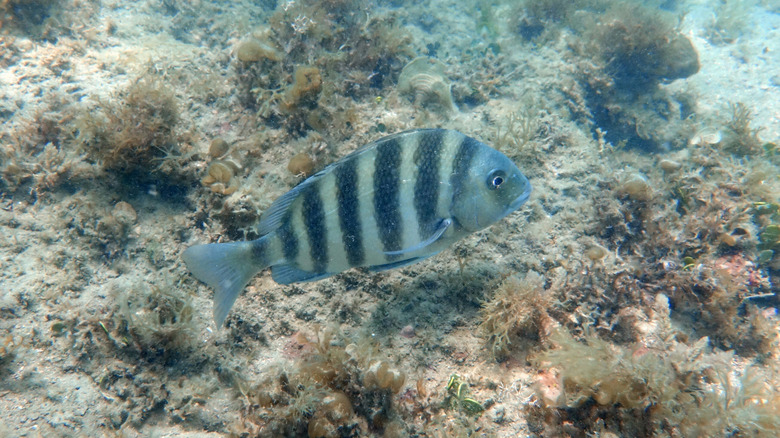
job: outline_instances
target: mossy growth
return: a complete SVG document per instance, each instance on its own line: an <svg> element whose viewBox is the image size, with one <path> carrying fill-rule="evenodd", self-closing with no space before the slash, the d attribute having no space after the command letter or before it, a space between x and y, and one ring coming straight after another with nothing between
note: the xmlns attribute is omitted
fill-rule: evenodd
<svg viewBox="0 0 780 438"><path fill-rule="evenodd" d="M209 165L207 169L207 173L200 182L205 186L208 187L215 193L226 195L230 195L236 192L239 187L239 182L236 174L239 170L236 164L229 160L214 160Z"/></svg>
<svg viewBox="0 0 780 438"><path fill-rule="evenodd" d="M244 403L244 425L237 433L248 433L259 436L298 436L321 437L366 436L370 434L381 434L389 429L398 429L400 422L393 406L393 396L402 389L406 374L389 365L386 360L377 358L378 354L375 348L367 342L344 344L335 340L332 329L317 330L315 337L311 339L300 333L293 336L289 350L295 352L295 362L276 371L268 370L259 381L249 381L240 377L235 378L235 385Z"/></svg>
<svg viewBox="0 0 780 438"><path fill-rule="evenodd" d="M582 341L575 340L564 328L555 329L550 338L555 348L537 355L534 361L542 370L537 388L543 406L538 413L532 406L529 418L532 423L542 416L547 427L551 418L556 428L568 423L584 435L603 428L623 436L652 436L663 431L674 436L723 436L738 430L741 436L762 436L780 428L780 394L778 388L776 363L767 369L753 366L745 370L738 381L733 380L732 353L708 351L708 338L702 338L690 344L676 340L669 324L667 300L660 299L657 306L661 312L659 324L664 327L651 344L628 347L614 345L588 334Z"/></svg>
<svg viewBox="0 0 780 438"><path fill-rule="evenodd" d="M305 0L293 2L280 2L268 22L268 28L254 34L254 38L260 39L271 48L283 48L280 61L271 61L265 57L257 62L237 62L239 98L271 125L283 126L293 135L304 136L306 131L315 130L334 139L343 137L341 130L355 100L367 96L376 97L378 90L393 84L405 60L411 57L410 38L402 29L394 11L366 15L363 11L365 4L354 0L334 0L324 1Z"/></svg>
<svg viewBox="0 0 780 438"><path fill-rule="evenodd" d="M699 70L698 57L689 40L677 31L674 19L670 13L635 3L612 0L578 0L574 1L554 0L534 0L521 3L514 13L514 20L518 21L518 32L530 32L534 26L564 26L583 37L586 51L604 66L619 88L635 88L677 78L689 76Z"/></svg>
<svg viewBox="0 0 780 438"><path fill-rule="evenodd" d="M149 173L157 169L161 169L166 160L179 154L179 144L175 129L179 121L179 113L178 104L171 90L158 80L150 77L144 77L135 81L114 100L107 102L102 102L99 108L86 108L82 114L76 115L71 127L77 140L90 158L101 163L106 170L127 174L133 172Z"/></svg>
<svg viewBox="0 0 780 438"><path fill-rule="evenodd" d="M266 59L273 61L282 61L282 56L278 50L259 39L253 38L242 41L236 48L236 56L240 61L247 62L257 62Z"/></svg>
<svg viewBox="0 0 780 438"><path fill-rule="evenodd" d="M758 237L759 241L757 247L758 252L757 261L761 266L767 266L773 270L780 271L780 204L774 203L759 202L754 204L753 208L755 221L763 226L762 227Z"/></svg>
<svg viewBox="0 0 780 438"><path fill-rule="evenodd" d="M188 352L194 347L199 332L194 317L194 309L191 296L171 282L165 279L160 279L154 283L148 283L141 281L128 287L115 287L112 292L117 304L110 325L104 325L103 329L119 349L133 351L148 359L161 359L167 363Z"/></svg>
<svg viewBox="0 0 780 438"><path fill-rule="evenodd" d="M594 135L598 128L608 142L616 145L622 142L641 149L654 150L663 145L679 146L691 111L693 99L685 93L674 94L658 85L677 79L686 78L699 71L698 55L691 42L677 27L678 19L672 13L633 2L629 3L612 0L582 0L571 2L562 2L558 0L524 2L515 12L516 30L521 36L538 42L543 39L556 40L555 33L565 31L571 51L571 62L578 65L579 79L583 88L590 117L594 123Z"/></svg>
<svg viewBox="0 0 780 438"><path fill-rule="evenodd" d="M522 279L512 276L505 279L495 291L492 297L484 303L480 312L481 319L479 330L486 339L489 348L492 355L499 360L507 357L512 349L522 345L522 340L537 342L546 335L546 329L551 322L547 309L551 302L543 287L543 279L537 274L531 273Z"/></svg>
<svg viewBox="0 0 780 438"><path fill-rule="evenodd" d="M673 17L638 5L616 4L602 16L587 25L583 31L583 35L587 41L586 48L603 67L618 89L634 92L640 92L656 85L661 82L690 76L699 71L698 55L689 39L677 31Z"/></svg>
<svg viewBox="0 0 780 438"><path fill-rule="evenodd" d="M764 147L758 135L762 128L751 128L752 112L745 104L738 102L728 104L730 117L726 124L721 141L721 145L724 150L738 156L755 156L767 152Z"/></svg>
<svg viewBox="0 0 780 438"><path fill-rule="evenodd" d="M21 338L18 336L14 336L9 333L5 333L0 336L0 367L11 361L15 354L16 349L18 348L21 341Z"/></svg>
<svg viewBox="0 0 780 438"><path fill-rule="evenodd" d="M292 113L299 110L313 109L317 104L317 98L322 88L322 77L319 69L311 66L300 66L296 68L294 75L294 81L284 94L281 100L280 105L281 110L287 113Z"/></svg>
<svg viewBox="0 0 780 438"><path fill-rule="evenodd" d="M63 10L63 2L56 0L2 0L0 3L0 31L22 32L35 38L55 36L56 32L53 32L53 25L62 26L56 17L62 16Z"/></svg>

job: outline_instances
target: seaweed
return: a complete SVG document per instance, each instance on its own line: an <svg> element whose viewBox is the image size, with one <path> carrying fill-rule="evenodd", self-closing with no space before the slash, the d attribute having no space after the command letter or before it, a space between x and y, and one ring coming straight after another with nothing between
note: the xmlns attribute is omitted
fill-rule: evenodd
<svg viewBox="0 0 780 438"><path fill-rule="evenodd" d="M584 31L584 37L590 41L586 46L588 51L602 64L605 72L613 81L616 88L625 92L638 93L656 85L661 82L690 76L699 71L698 55L689 39L678 32L669 16L640 6L628 5L611 7L599 20L588 25Z"/></svg>
<svg viewBox="0 0 780 438"><path fill-rule="evenodd" d="M751 128L752 112L743 102L729 102L728 106L731 117L727 122L724 130L721 145L724 150L738 156L754 156L766 152L758 135L762 128Z"/></svg>
<svg viewBox="0 0 780 438"><path fill-rule="evenodd" d="M512 276L506 278L494 292L492 297L483 304L480 313L481 321L478 329L486 338L488 346L492 355L499 360L504 359L521 343L521 339L528 339L538 341L544 338L551 319L546 311L552 301L543 288L543 279L537 274L530 273L523 279Z"/></svg>
<svg viewBox="0 0 780 438"><path fill-rule="evenodd" d="M754 2L749 2L737 0L730 0L716 3L715 9L715 13L711 20L705 27L705 36L711 44L719 45L732 44L746 31L749 19L748 13Z"/></svg>
<svg viewBox="0 0 780 438"><path fill-rule="evenodd" d="M240 46L242 59L257 60L257 54L271 52L272 61L264 54L259 61L241 62L236 64L237 78L240 98L247 107L257 111L257 115L270 124L284 127L291 135L303 137L310 130L315 130L323 135L343 137L344 123L330 123L332 119L343 120L350 111L351 100L373 94L391 84L400 70L404 59L410 55L408 35L402 30L394 12L377 15L363 13L364 4L354 0L334 0L324 2L305 0L280 4L268 20L268 29L254 32L251 39L263 44L262 51L253 43L254 51L244 43Z"/></svg>
<svg viewBox="0 0 780 438"><path fill-rule="evenodd" d="M657 10L644 5L607 0L563 2L556 0L547 0L539 2L525 2L515 12L516 29L525 39L539 39L546 34L548 40L553 40L551 33L564 30L575 35L567 40L573 50L571 62L578 66L579 76L588 111L587 117L593 121L594 136L599 128L608 142L615 144L626 142L629 146L652 151L663 145L680 145L678 130L684 130L692 99L684 93L675 94L663 89L659 85L691 76L700 70L698 55L689 38L679 31L675 17L668 11Z"/></svg>
<svg viewBox="0 0 780 438"><path fill-rule="evenodd" d="M154 283L141 282L124 287L114 287L113 292L117 305L112 317L112 327L102 326L109 336L120 349L136 352L142 356L151 359L161 358L165 362L175 361L196 346L199 330L193 317L195 312L190 295L163 277Z"/></svg>
<svg viewBox="0 0 780 438"><path fill-rule="evenodd" d="M403 426L396 420L398 413L394 411L392 397L402 389L405 378L405 373L391 367L384 359L377 359L378 354L374 346L364 341L345 345L335 342L333 329L317 329L313 340L300 333L295 334L288 349L295 359L291 366L268 371L258 381L250 381L236 373L235 387L244 403L244 425L239 432L250 432L255 435L268 436L307 435L311 437L334 437L355 434L381 433L390 430L404 430Z"/></svg>
<svg viewBox="0 0 780 438"><path fill-rule="evenodd" d="M555 348L538 354L533 362L543 369L536 387L543 407L530 408L532 418L537 416L534 410L553 410L558 428L567 422L581 435L605 427L614 433L636 436L662 428L673 435L677 433L686 436L723 436L731 431L746 435L771 433L780 427L780 393L777 389L778 370L775 364L765 368L755 365L747 367L742 373L739 381L733 381L732 352L708 352L708 339L704 337L690 344L675 338L669 317L668 300L657 295L655 320L660 329L643 344L626 348L607 342L587 333L582 342L575 340L564 328L553 330L550 339Z"/></svg>
<svg viewBox="0 0 780 438"><path fill-rule="evenodd" d="M54 16L62 13L62 7L61 2L54 0L4 0L0 2L0 30L7 31L8 29L25 33L35 37L41 37L45 36L50 32L52 24L56 23Z"/></svg>
<svg viewBox="0 0 780 438"><path fill-rule="evenodd" d="M76 116L71 126L77 141L90 158L99 162L104 169L128 175L135 172L146 174L163 168L163 165L176 160L182 155L177 140L176 128L179 121L179 111L178 104L171 90L158 80L150 77L142 77L133 82L127 89L121 92L118 100L104 103L99 109L84 108L84 112Z"/></svg>

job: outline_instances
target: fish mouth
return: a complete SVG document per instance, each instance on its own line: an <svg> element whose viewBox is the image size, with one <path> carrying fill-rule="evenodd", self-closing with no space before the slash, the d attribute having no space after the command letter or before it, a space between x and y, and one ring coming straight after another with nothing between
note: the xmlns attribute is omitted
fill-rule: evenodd
<svg viewBox="0 0 780 438"><path fill-rule="evenodd" d="M529 182L527 189L510 204L510 211L516 210L526 202L529 198L532 190Z"/></svg>

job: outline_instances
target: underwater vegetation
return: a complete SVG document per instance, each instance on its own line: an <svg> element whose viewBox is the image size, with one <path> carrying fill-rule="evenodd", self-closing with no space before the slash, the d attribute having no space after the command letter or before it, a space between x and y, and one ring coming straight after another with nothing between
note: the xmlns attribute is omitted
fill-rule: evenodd
<svg viewBox="0 0 780 438"><path fill-rule="evenodd" d="M709 352L707 337L687 342L673 331L669 318L669 303L665 296L659 294L655 299L654 334L642 344L628 347L612 344L587 333L578 341L560 326L551 332L550 339L555 348L537 354L533 361L543 369L537 380L537 392L542 406L529 407L531 417L549 424L550 419L579 436L585 430L599 430L623 436L654 436L653 431L663 430L673 436L723 436L731 433L741 436L769 436L780 428L780 393L778 389L778 370L775 362L767 372L757 367L748 367L735 380L731 352ZM550 409L556 412L553 417L544 411Z"/></svg>
<svg viewBox="0 0 780 438"><path fill-rule="evenodd" d="M364 343L337 344L331 329L320 329L311 340L301 333L296 334L288 348L299 358L291 369L287 367L267 371L261 380L252 382L236 379L235 387L243 403L243 425L233 432L258 436L295 436L324 437L357 436L376 433L401 437L405 429L395 408L394 396L404 387L405 374L378 357L376 349Z"/></svg>
<svg viewBox="0 0 780 438"><path fill-rule="evenodd" d="M151 77L137 79L113 101L106 102L94 111L86 111L75 120L73 128L76 136L89 157L101 163L105 169L122 173L129 173L137 171L148 172L170 155L177 153L178 144L175 129L179 119L179 111L177 102L171 91L160 82Z"/></svg>
<svg viewBox="0 0 780 438"><path fill-rule="evenodd" d="M735 42L747 29L750 7L753 6L752 2L742 1L729 1L717 3L716 11L711 21L705 29L705 35L712 44L721 45L729 44Z"/></svg>
<svg viewBox="0 0 780 438"><path fill-rule="evenodd" d="M535 340L539 341L545 336L550 324L550 318L546 311L551 303L543 288L543 282L541 277L532 273L521 279L514 276L506 278L493 293L492 297L485 302L481 311L482 318L479 329L487 339L488 346L491 352L497 359L506 358L510 351L510 346L515 350L519 348L516 344Z"/></svg>
<svg viewBox="0 0 780 438"><path fill-rule="evenodd" d="M304 136L306 131L314 130L329 138L343 138L350 130L353 101L391 85L406 59L410 56L409 37L399 26L393 13L383 15L381 19L364 12L365 6L362 2L353 0L305 1L291 2L283 7L278 7L269 19L268 26L252 31L252 36L238 45L236 52L240 64L236 66L238 85L244 104L257 111L257 115L273 125L282 125L295 137Z"/></svg>
<svg viewBox="0 0 780 438"><path fill-rule="evenodd" d="M762 128L754 128L750 127L752 115L750 110L741 102L729 102L729 108L730 118L727 122L724 130L723 137L720 142L724 150L732 153L738 156L755 155L762 154L768 151L763 148L763 144L758 135Z"/></svg>
<svg viewBox="0 0 780 438"><path fill-rule="evenodd" d="M1 0L0 5L0 33L7 34L19 33L28 34L32 37L45 39L54 38L61 33L66 33L68 16L62 2L54 0Z"/></svg>
<svg viewBox="0 0 780 438"><path fill-rule="evenodd" d="M604 72L612 81L618 92L629 93L641 93L662 82L691 76L699 71L698 56L690 40L678 32L671 17L639 6L626 5L621 7L614 6L606 11L604 16L599 17L598 22L589 24L583 34L584 38L591 42L585 48L602 66Z"/></svg>
<svg viewBox="0 0 780 438"><path fill-rule="evenodd" d="M673 2L624 3L611 0L477 1L444 10L392 0L369 3L358 0L229 2L153 1L141 8L155 18L130 31L120 19L131 12L121 4L93 13L99 2L79 2L82 24L70 27L73 2L1 0L0 65L18 78L0 89L0 115L9 119L0 132L0 232L0 279L10 292L0 298L0 395L2 437L35 425L43 436L69 435L76 429L117 436L211 434L234 436L391 437L514 436L776 436L779 414L777 286L780 276L779 158L774 125L762 130L763 108L742 96L692 95L685 84L664 85L695 74L699 59L680 23L681 8ZM406 128L460 126L524 166L538 189L526 209L425 264L380 274L355 270L304 287L272 285L268 276L256 278L225 329L209 327L210 294L185 273L179 254L192 241L256 238L256 221L272 200L365 141ZM748 43L749 13L729 23L725 13L748 2L729 2L717 7L717 22L700 34L715 44ZM150 55L150 64L114 63L118 52ZM56 411L78 399L76 412ZM436 34L463 25L446 40ZM37 5L37 15L19 4ZM94 77L111 79L92 87Z"/></svg>
<svg viewBox="0 0 780 438"><path fill-rule="evenodd" d="M198 329L193 319L194 310L191 297L171 283L153 284L144 284L139 282L131 289L114 289L118 308L114 314L115 333L110 334L115 340L121 339L129 344L145 354L150 353L157 355L174 356L196 346Z"/></svg>
<svg viewBox="0 0 780 438"><path fill-rule="evenodd" d="M608 0L561 2L554 0L527 2L516 7L514 19L517 23L516 31L522 38L532 41L556 38L564 29L572 34L566 37L567 44L576 56L580 82L585 92L586 103L595 127L606 133L606 140L616 145L622 144L654 151L665 144L682 146L679 139L687 128L685 119L691 114L693 98L683 95L672 95L658 85L687 77L699 72L698 54L689 39L677 30L677 18L671 13L638 4Z"/></svg>

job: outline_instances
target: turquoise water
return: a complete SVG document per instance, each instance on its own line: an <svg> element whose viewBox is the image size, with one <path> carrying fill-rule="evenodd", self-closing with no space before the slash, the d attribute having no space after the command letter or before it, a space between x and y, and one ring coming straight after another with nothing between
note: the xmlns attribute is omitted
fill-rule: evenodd
<svg viewBox="0 0 780 438"><path fill-rule="evenodd" d="M770 1L424 1L380 0L208 1L9 0L0 3L0 403L0 436L567 436L777 436L780 429L777 296L780 267L780 75L780 9ZM487 144L509 157L535 187L530 199L516 212L424 261L381 273L355 268L316 282L279 285L267 270L250 279L221 328L212 320L214 291L191 275L180 256L192 244L257 239L260 216L278 198L315 173L366 144L395 133L418 128L451 128Z"/></svg>

